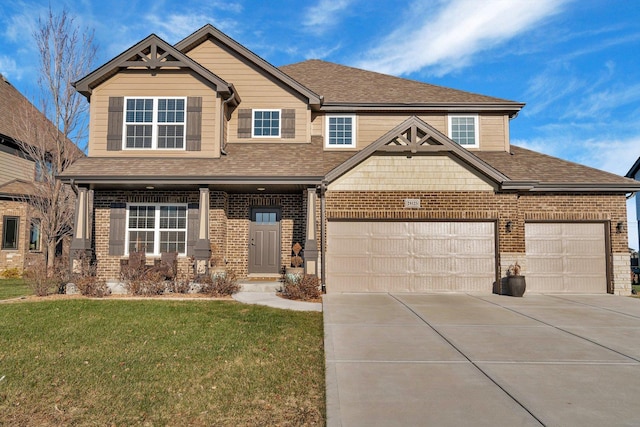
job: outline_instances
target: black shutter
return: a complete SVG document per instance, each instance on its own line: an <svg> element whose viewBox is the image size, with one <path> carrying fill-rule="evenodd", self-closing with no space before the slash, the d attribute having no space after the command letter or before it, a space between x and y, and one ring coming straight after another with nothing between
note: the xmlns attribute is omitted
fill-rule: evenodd
<svg viewBox="0 0 640 427"><path fill-rule="evenodd" d="M202 135L201 137L202 121L202 97L187 97L187 118L186 141L186 151L201 151L201 143Z"/></svg>
<svg viewBox="0 0 640 427"><path fill-rule="evenodd" d="M187 215L188 215L187 224L187 255L190 256L194 255L195 246L198 240L199 234L199 203L189 203Z"/></svg>
<svg viewBox="0 0 640 427"><path fill-rule="evenodd" d="M110 221L109 244L109 255L122 256L125 252L126 222L126 203L112 203L110 207Z"/></svg>
<svg viewBox="0 0 640 427"><path fill-rule="evenodd" d="M282 138L290 139L295 138L295 109L282 109Z"/></svg>
<svg viewBox="0 0 640 427"><path fill-rule="evenodd" d="M115 151L122 150L123 138L122 132L123 128L124 97L109 97L108 118L107 141L107 151Z"/></svg>
<svg viewBox="0 0 640 427"><path fill-rule="evenodd" d="M252 109L240 109L238 112L238 123L237 138L251 138L252 134Z"/></svg>

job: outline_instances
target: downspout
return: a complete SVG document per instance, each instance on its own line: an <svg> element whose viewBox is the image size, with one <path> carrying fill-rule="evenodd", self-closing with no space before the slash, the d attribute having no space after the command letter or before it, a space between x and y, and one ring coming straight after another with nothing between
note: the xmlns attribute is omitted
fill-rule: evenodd
<svg viewBox="0 0 640 427"><path fill-rule="evenodd" d="M70 180L70 185L72 189L76 196L79 194L77 185L75 184L75 180L76 179L72 178Z"/></svg>
<svg viewBox="0 0 640 427"><path fill-rule="evenodd" d="M226 117L225 112L227 104L231 101L236 99L236 93L232 86L231 88L230 86L231 96L222 102L221 107L220 135L221 146L220 150L222 155L227 155L225 149L226 145L226 141L224 141L224 124Z"/></svg>
<svg viewBox="0 0 640 427"><path fill-rule="evenodd" d="M320 194L321 204L321 216L320 220L321 224L321 237L320 241L321 263L321 289L323 293L326 293L326 268L325 245L325 236L326 232L325 228L326 214L326 205L325 196L327 185L326 181L323 181L321 185L318 188Z"/></svg>

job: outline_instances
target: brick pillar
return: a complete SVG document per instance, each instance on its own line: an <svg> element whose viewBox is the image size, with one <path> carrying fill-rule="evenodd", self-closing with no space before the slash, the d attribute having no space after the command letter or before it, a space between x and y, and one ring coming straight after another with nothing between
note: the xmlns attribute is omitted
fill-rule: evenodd
<svg viewBox="0 0 640 427"><path fill-rule="evenodd" d="M318 275L318 245L316 233L316 200L317 200L315 188L308 188L307 191L306 227L306 238L304 248L304 266L306 274Z"/></svg>

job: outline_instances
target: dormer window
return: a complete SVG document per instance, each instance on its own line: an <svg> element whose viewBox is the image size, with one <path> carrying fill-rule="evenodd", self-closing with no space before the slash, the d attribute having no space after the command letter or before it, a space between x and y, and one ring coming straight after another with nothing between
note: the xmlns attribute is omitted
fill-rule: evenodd
<svg viewBox="0 0 640 427"><path fill-rule="evenodd" d="M124 149L184 149L185 145L186 105L186 98L125 98Z"/></svg>
<svg viewBox="0 0 640 427"><path fill-rule="evenodd" d="M466 114L464 115L449 115L448 119L449 129L449 137L460 145L466 147L479 147L479 135L478 116L474 114Z"/></svg>

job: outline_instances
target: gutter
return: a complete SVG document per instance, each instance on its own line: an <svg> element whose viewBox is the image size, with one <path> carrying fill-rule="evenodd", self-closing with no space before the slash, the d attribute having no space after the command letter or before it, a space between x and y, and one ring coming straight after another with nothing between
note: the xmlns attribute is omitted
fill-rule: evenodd
<svg viewBox="0 0 640 427"><path fill-rule="evenodd" d="M220 140L221 146L220 150L222 155L227 155L227 152L225 150L226 146L226 142L224 136L224 127L226 116L225 112L227 104L232 101L236 100L236 106L240 103L236 96L237 93L233 85L233 84L229 85L229 89L232 95L222 102L220 116Z"/></svg>

